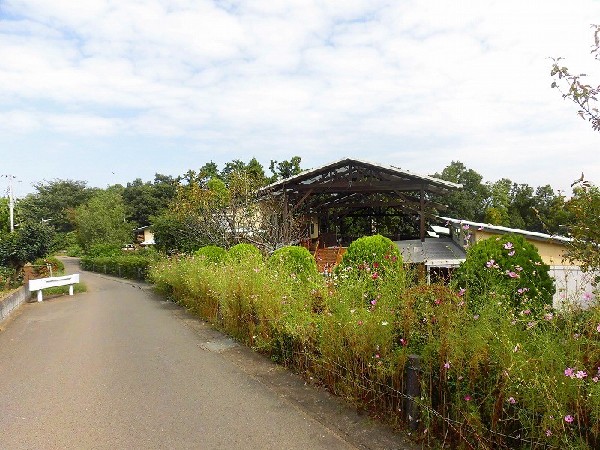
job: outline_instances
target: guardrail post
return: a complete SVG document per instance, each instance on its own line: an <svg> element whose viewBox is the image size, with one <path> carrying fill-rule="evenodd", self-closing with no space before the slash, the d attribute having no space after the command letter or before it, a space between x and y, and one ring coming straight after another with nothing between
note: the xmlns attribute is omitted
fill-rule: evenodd
<svg viewBox="0 0 600 450"><path fill-rule="evenodd" d="M421 358L417 355L409 355L409 356L406 372L406 388L405 411L406 411L409 428L414 431L418 429L420 418L420 410L418 405L418 401L420 397L420 362Z"/></svg>

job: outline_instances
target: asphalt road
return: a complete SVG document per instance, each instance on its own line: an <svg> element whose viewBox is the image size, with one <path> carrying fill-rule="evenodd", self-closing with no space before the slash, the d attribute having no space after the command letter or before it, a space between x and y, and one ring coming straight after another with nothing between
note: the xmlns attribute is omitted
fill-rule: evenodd
<svg viewBox="0 0 600 450"><path fill-rule="evenodd" d="M24 305L0 332L0 449L148 449L152 448L225 449L305 449L410 448L402 438L360 416L326 393L307 385L299 378L211 329L208 325L154 294L148 286L80 271L89 292ZM68 260L67 270L79 272L73 260Z"/></svg>

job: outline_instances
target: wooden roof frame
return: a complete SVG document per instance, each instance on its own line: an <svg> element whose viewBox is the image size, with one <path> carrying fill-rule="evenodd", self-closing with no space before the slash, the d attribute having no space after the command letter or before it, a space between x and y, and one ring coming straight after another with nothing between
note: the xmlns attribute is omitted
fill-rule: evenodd
<svg viewBox="0 0 600 450"><path fill-rule="evenodd" d="M420 214L420 236L423 241L425 237L425 217L431 214L433 209L442 210L444 206L431 200L431 195L444 195L455 189L462 188L462 185L428 176L418 175L396 167L383 165L359 159L344 158L314 169L304 171L297 175L273 183L260 189L259 196L278 195L285 194L287 211L305 210L310 213L318 214L331 209L344 210L346 214L369 210L371 208L387 208Z"/></svg>

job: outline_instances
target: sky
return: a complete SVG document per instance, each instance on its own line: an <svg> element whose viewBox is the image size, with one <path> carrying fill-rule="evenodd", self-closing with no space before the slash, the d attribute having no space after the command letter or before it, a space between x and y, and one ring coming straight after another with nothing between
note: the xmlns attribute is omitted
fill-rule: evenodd
<svg viewBox="0 0 600 450"><path fill-rule="evenodd" d="M478 1L413 0L82 0L0 0L0 175L13 175L17 197L33 191L33 183L56 179L86 180L90 186L103 187L136 179L152 180L155 173L177 176L214 160L221 168L226 161L256 157L264 166L299 155L306 170L347 156L393 166L428 176L459 160L491 182L504 178L536 187L549 184L570 194L570 183L584 173L587 180L600 185L599 133L577 115L577 107L550 88L552 57L561 57L572 72L587 73L590 84L600 84L600 63L590 53L593 37L591 23L600 23L600 0ZM9 179L0 177L0 193L4 193Z"/></svg>

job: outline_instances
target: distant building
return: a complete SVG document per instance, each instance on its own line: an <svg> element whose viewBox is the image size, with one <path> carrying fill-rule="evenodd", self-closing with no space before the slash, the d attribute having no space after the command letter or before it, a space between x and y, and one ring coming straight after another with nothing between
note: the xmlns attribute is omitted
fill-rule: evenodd
<svg viewBox="0 0 600 450"><path fill-rule="evenodd" d="M135 236L135 240L136 244L144 247L155 244L154 234L149 226L144 226L134 230Z"/></svg>

